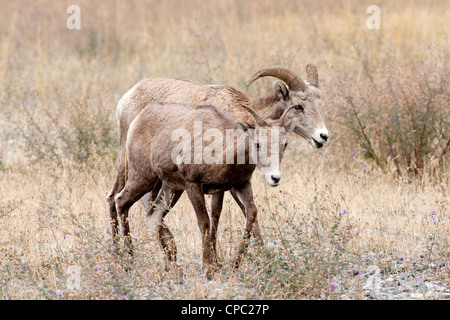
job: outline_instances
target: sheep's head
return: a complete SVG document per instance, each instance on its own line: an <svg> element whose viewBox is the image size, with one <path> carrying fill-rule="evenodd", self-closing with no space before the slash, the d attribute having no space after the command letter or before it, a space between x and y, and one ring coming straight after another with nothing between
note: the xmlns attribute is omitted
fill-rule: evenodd
<svg viewBox="0 0 450 320"><path fill-rule="evenodd" d="M256 165L258 169L264 176L268 184L272 186L277 186L281 184L282 179L281 166L281 162L287 143L287 135L293 128L290 119L287 117L291 110L295 110L295 106L288 107L279 119L275 120L271 119L263 120L250 106L242 105L254 118L256 123L255 128L251 128L248 124L241 120L236 121L237 126L245 132L249 136L250 148L250 155L252 160Z"/></svg>
<svg viewBox="0 0 450 320"><path fill-rule="evenodd" d="M313 64L308 64L306 68L307 76L307 81L303 81L300 77L291 71L285 68L276 66L263 69L257 72L248 80L247 85L248 86L260 77L271 76L281 79L274 82L273 86L278 99L274 111L279 118L288 108L293 107L294 111L289 113L285 120L292 128L295 133L301 136L311 144L314 148L321 148L328 139L329 135L320 113L321 95L321 91L319 88L319 83L317 69Z"/></svg>

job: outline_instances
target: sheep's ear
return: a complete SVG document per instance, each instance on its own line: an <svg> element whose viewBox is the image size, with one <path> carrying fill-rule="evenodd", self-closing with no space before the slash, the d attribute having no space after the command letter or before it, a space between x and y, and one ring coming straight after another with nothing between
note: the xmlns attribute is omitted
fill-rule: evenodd
<svg viewBox="0 0 450 320"><path fill-rule="evenodd" d="M243 130L245 133L249 128L250 130L250 126L245 122L241 120L236 120L236 124L238 128L239 129Z"/></svg>
<svg viewBox="0 0 450 320"><path fill-rule="evenodd" d="M295 119L293 119L284 123L284 127L287 134L288 133L292 132L295 128L297 124L297 120Z"/></svg>
<svg viewBox="0 0 450 320"><path fill-rule="evenodd" d="M240 129L247 135L251 138L253 136L253 132L254 130L250 125L245 122L241 120L236 120L236 124L238 129Z"/></svg>
<svg viewBox="0 0 450 320"><path fill-rule="evenodd" d="M274 82L273 85L274 90L278 97L282 100L288 100L289 96L289 88L285 82L278 80Z"/></svg>

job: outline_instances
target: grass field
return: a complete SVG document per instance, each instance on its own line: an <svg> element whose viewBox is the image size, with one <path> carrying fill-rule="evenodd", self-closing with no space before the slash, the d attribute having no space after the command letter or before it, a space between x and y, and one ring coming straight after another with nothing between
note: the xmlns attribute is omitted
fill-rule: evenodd
<svg viewBox="0 0 450 320"><path fill-rule="evenodd" d="M450 3L446 1L379 1L382 28L373 30L367 27L369 1L148 1L0 1L0 250L0 299L326 299L366 299L364 273L375 265L384 279L394 274L416 272L419 261L427 272L425 282L439 281L444 287L441 293L450 293L450 250L449 143L450 139L449 36ZM185 194L166 220L177 241L179 261L187 277L181 285L174 274L164 271L164 260L155 237L150 234L141 203L132 207L130 220L136 255L133 265L125 272L126 261L113 255L106 198L114 179L118 149L115 107L122 94L143 78L157 76L186 78L203 83L226 84L255 97L271 94L271 79L261 79L246 89L245 82L257 69L280 64L306 77L305 66L312 61L318 68L323 98L321 109L331 137L323 149L315 150L293 134L283 160L283 185L273 189L255 172L252 180L265 247L252 243L240 269L234 272L231 262L244 226L243 214L227 193L218 238L218 250L223 266L211 281L206 280L201 270L201 239L193 209ZM81 11L81 30L67 29L67 6L77 4ZM438 295L424 295L435 300Z"/></svg>

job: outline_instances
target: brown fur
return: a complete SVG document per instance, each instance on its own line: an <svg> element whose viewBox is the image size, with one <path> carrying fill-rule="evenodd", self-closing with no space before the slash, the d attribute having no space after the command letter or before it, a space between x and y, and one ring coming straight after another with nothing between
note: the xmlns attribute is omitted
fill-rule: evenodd
<svg viewBox="0 0 450 320"><path fill-rule="evenodd" d="M160 105L150 105L143 109L130 125L126 142L127 166L127 180L124 188L115 198L116 210L125 228L128 228L127 219L128 209L147 192L155 187L159 180L164 182L159 195L148 214L148 218L151 223L154 218L156 223L149 224L155 226L161 240L161 245L166 253L169 262L175 262L176 252L172 235L168 229L162 222L162 218L165 213L162 200L166 197L164 201L171 201L167 198L169 191L179 198L180 191L186 190L189 198L196 212L203 243L203 264L208 276L212 275L212 267L216 261L215 246L216 232L222 204L224 191L232 189L233 196L237 198L245 213L247 220L243 240L238 249L235 264L238 265L255 222L257 211L253 201L250 180L256 165L249 163L249 147L254 138L249 141L236 140L234 144L234 158L237 159L237 151L242 149L237 145L244 143L246 164L225 164L187 163L175 164L172 158L171 151L178 142L169 138L174 130L182 128L191 133L191 146L194 145L194 121L201 121L203 132L209 128L219 129L225 138L225 130L238 128L236 120L224 111L214 106L206 106L195 108L182 105ZM212 194L217 196L213 198L213 225L211 228L209 217L205 205L204 194ZM286 132L285 128L289 123L280 124L280 121L273 121L267 125L271 128L277 127L280 131L280 143L286 144ZM131 247L131 241L126 233L126 245ZM281 159L284 149L279 147L279 158ZM181 115L181 117L169 117L174 113ZM257 167L261 169L264 165L257 163ZM253 137L259 136L256 131ZM270 153L270 143L267 147Z"/></svg>

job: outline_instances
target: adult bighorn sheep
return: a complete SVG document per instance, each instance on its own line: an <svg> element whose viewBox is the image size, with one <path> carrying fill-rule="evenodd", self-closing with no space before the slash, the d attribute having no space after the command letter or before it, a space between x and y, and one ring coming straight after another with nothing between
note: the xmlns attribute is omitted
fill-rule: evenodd
<svg viewBox="0 0 450 320"><path fill-rule="evenodd" d="M153 189L159 180L171 188L173 192L185 190L195 210L202 237L203 255L202 262L208 278L211 277L216 254L214 241L216 228L212 231L205 203L204 194L218 194L232 188L244 207L246 214L246 222L243 239L239 246L235 260L236 267L248 241L257 213L253 198L250 180L255 167L263 174L270 185L275 186L281 182L280 162L287 143L286 135L294 127L292 118L288 118L289 111L295 109L295 105L286 109L279 120L264 120L258 116L254 110L247 106L243 106L254 118L256 125L254 130L246 123L241 120L237 120L223 110L214 106L204 106L196 108L183 105L161 105L150 105L143 109L130 125L127 136L126 145L127 180L125 186L115 198L117 212L123 225L127 224L128 209L147 192ZM159 233L162 229L165 207L159 206L148 218L150 224ZM214 148L210 149L212 160L203 159L203 149L209 146L204 138L210 130L215 135ZM165 243L162 236L169 262L175 262L170 244ZM181 131L183 157L179 156L180 144L173 134ZM128 238L125 244L130 245ZM227 137L226 143L222 137Z"/></svg>
<svg viewBox="0 0 450 320"><path fill-rule="evenodd" d="M187 104L193 106L214 105L230 113L236 118L251 124L255 122L252 116L241 107L248 106L255 110L264 119L278 119L289 106L297 106L296 110L289 113L288 118L295 124L293 132L301 136L316 148L321 148L328 138L328 133L319 111L321 99L317 69L313 64L308 64L306 68L307 76L306 82L293 72L283 67L268 67L257 72L247 81L247 86L262 77L270 76L280 79L273 82L274 93L266 97L258 98L252 98L229 86L215 85L204 85L187 80L163 78L151 78L140 81L121 98L117 106L116 113L119 131L120 151L116 179L107 199L109 206L112 223L112 235L115 240L118 234L118 224L117 213L114 198L124 187L126 174L126 138L130 124L141 111L147 106L154 103L174 103ZM223 195L217 194L212 196L211 209L212 214L222 211ZM157 183L151 193L152 203L161 191L161 183ZM161 238L170 239L172 235L168 229L162 228L160 232ZM179 198L179 194L173 194L169 197L165 197L166 201L173 200L169 203L172 207ZM256 237L262 242L257 220L253 229ZM230 190L233 197L242 209L245 209L238 197ZM129 234L129 226L125 223L123 232L126 238ZM143 203L148 212L154 209L149 208L149 199Z"/></svg>

